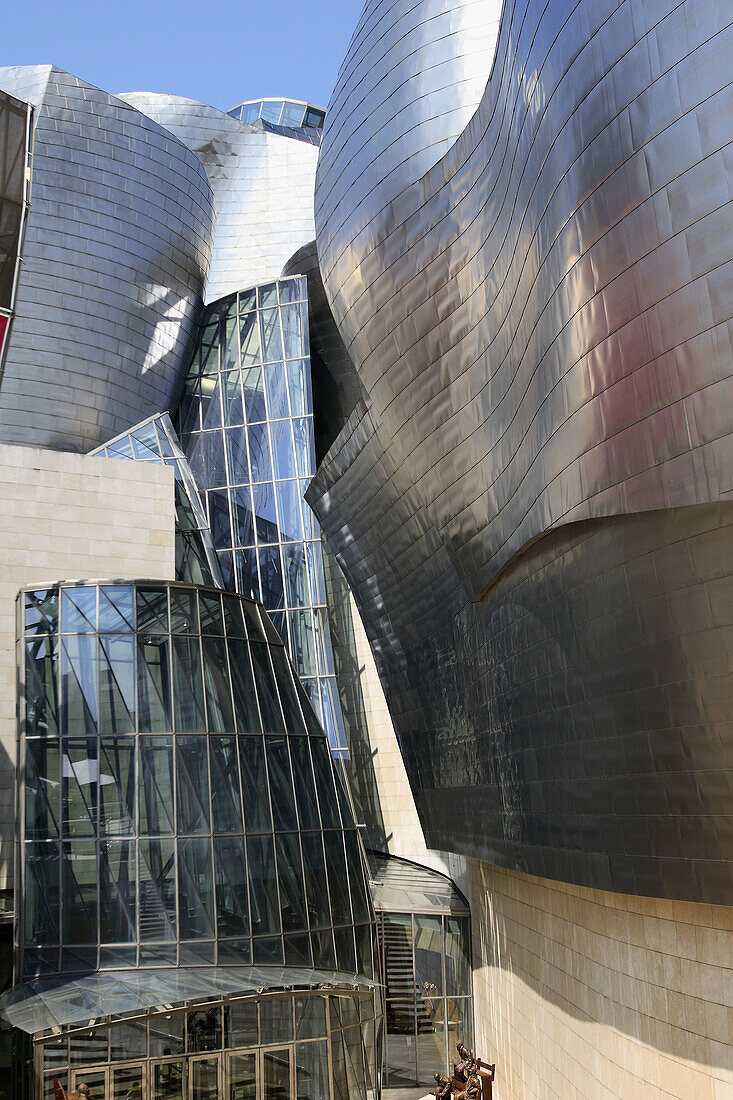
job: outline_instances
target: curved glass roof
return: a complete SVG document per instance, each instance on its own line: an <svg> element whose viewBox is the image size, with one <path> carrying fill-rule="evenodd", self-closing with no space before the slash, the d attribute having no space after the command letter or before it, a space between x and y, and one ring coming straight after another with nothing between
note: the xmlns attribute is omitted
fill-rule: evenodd
<svg viewBox="0 0 733 1100"><path fill-rule="evenodd" d="M334 991L372 990L377 986L373 980L343 972L293 967L220 966L204 968L173 968L94 973L74 978L40 978L16 986L0 998L0 1011L7 1022L29 1034L37 1035L52 1028L76 1024L90 1025L109 1017L126 1016L153 1009L174 1007L189 1001L217 1000L223 997L300 989Z"/></svg>
<svg viewBox="0 0 733 1100"><path fill-rule="evenodd" d="M437 871L402 858L374 851L368 849L369 882L373 905L377 912L470 914L470 908L466 899L451 879Z"/></svg>
<svg viewBox="0 0 733 1100"><path fill-rule="evenodd" d="M325 110L307 102L273 98L264 98L259 100L247 101L226 112L232 117L247 123L252 123L260 119L271 124L291 128L307 127L322 130L325 118Z"/></svg>

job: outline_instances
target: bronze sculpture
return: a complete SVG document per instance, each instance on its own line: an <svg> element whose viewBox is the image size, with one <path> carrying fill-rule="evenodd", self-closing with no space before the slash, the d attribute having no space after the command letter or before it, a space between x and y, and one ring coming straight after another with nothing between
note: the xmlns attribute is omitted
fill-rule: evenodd
<svg viewBox="0 0 733 1100"><path fill-rule="evenodd" d="M495 1064L483 1063L459 1040L456 1049L460 1060L454 1063L453 1076L449 1078L439 1073L434 1074L436 1085L434 1092L435 1100L490 1100L495 1071Z"/></svg>

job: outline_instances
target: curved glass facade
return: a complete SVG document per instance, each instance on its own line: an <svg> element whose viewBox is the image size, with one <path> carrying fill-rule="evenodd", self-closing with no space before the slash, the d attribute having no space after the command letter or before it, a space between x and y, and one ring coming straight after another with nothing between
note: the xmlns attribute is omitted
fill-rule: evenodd
<svg viewBox="0 0 733 1100"><path fill-rule="evenodd" d="M313 967L373 976L374 921L359 838L323 732L266 614L255 602L213 588L140 583L64 585L21 594L22 641L21 742L24 781L21 790L24 915L18 931L17 972L22 977L132 968L255 964Z"/></svg>
<svg viewBox="0 0 733 1100"><path fill-rule="evenodd" d="M211 1001L188 1010L153 1012L111 1025L65 1031L37 1045L36 1056L39 1075L43 1075L43 1097L52 1100L54 1078L73 1092L86 1083L92 1100L189 1100L217 1100L221 1097L244 1100L372 1100L378 1078L379 1020L375 1020L374 999L368 994L303 993Z"/></svg>
<svg viewBox="0 0 733 1100"><path fill-rule="evenodd" d="M181 407L179 425L181 442L196 482L206 499L210 527L225 586L262 601L288 648L294 665L324 726L332 750L344 753L346 746L329 633L319 528L303 495L315 471L306 278L296 277L257 287L220 300L206 310Z"/></svg>

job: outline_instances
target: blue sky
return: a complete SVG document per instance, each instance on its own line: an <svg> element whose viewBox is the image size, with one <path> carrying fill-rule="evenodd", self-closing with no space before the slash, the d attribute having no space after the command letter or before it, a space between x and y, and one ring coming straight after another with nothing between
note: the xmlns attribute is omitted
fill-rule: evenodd
<svg viewBox="0 0 733 1100"><path fill-rule="evenodd" d="M263 96L293 96L325 107L362 6L362 0L227 0L63 0L28 0L23 4L12 4L4 21L0 52L0 65L53 63L110 92L145 90L184 95L226 110L242 101Z"/></svg>

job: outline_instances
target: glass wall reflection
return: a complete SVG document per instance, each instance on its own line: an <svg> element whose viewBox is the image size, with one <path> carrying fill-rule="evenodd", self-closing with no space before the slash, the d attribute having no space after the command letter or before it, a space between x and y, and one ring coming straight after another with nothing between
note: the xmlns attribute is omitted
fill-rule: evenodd
<svg viewBox="0 0 733 1100"><path fill-rule="evenodd" d="M346 743L330 642L319 526L303 496L315 469L306 279L297 276L234 294L207 307L179 413L180 439L195 479L205 499L209 524L225 586L262 601L287 646L292 660L326 732L332 751L345 756Z"/></svg>
<svg viewBox="0 0 733 1100"><path fill-rule="evenodd" d="M24 784L22 789L24 902L19 971L25 976L154 966L281 965L334 969L373 976L374 922L360 841L323 732L265 612L256 604L231 593L180 584L73 584L21 594L25 626L22 647ZM203 1052L219 1042L203 1015L190 1028ZM287 1038L273 1025L273 1041Z"/></svg>

